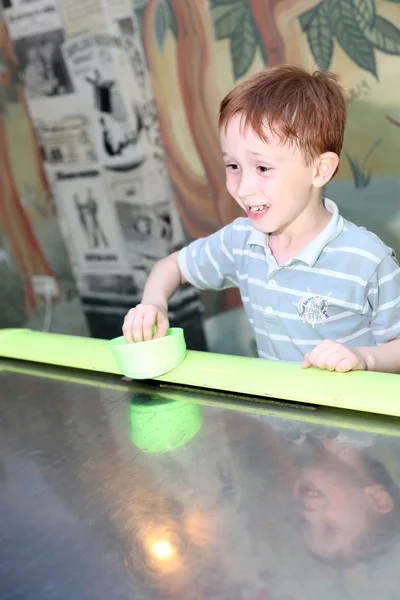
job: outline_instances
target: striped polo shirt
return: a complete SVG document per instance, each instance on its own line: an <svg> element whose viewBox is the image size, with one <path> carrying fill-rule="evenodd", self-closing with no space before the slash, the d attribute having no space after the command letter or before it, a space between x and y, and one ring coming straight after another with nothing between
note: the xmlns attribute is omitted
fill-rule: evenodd
<svg viewBox="0 0 400 600"><path fill-rule="evenodd" d="M305 354L326 338L351 346L375 346L400 337L400 268L393 251L384 244L375 234L344 219L339 213L335 203L325 198L325 206L332 214L331 220L315 239L294 257L278 266L268 246L268 236L253 227L249 218L240 218L208 237L196 240L180 251L179 260L181 272L192 285L200 289L221 290L234 287L239 288L244 308L255 335L259 357L268 359L301 362Z"/></svg>

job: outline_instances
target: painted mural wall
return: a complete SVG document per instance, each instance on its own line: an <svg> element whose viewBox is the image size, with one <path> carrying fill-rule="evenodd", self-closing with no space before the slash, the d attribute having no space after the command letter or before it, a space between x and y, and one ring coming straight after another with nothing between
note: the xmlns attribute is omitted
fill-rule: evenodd
<svg viewBox="0 0 400 600"><path fill-rule="evenodd" d="M224 185L224 171L220 156L216 121L219 101L235 84L256 71L284 63L303 65L310 69L333 70L339 74L348 98L348 122L340 169L325 193L339 204L345 216L372 229L400 253L400 172L399 165L400 143L400 2L391 0L235 0L148 0L135 2L142 25L143 39L159 114L162 134L167 150L167 163L174 187L178 207L186 227L192 236L207 235L236 216L239 209L229 198Z"/></svg>

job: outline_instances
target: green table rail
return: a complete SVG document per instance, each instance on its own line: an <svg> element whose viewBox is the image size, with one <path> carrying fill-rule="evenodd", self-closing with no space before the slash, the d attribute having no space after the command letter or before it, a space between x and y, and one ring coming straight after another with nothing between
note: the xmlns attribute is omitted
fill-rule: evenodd
<svg viewBox="0 0 400 600"><path fill-rule="evenodd" d="M400 416L400 376L382 373L362 372L339 373L324 371L314 368L303 370L299 364L193 351L188 351L185 359L178 367L156 379L162 382L199 388L217 390L267 398L275 398L297 402L376 413L393 416ZM16 359L110 374L122 375L106 340L31 331L24 329L0 329L0 357Z"/></svg>

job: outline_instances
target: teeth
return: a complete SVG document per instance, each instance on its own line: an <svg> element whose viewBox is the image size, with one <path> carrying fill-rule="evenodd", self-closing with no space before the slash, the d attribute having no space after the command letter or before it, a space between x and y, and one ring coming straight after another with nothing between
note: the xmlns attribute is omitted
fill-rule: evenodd
<svg viewBox="0 0 400 600"><path fill-rule="evenodd" d="M315 498L319 498L320 496L320 492L316 491L318 490L313 490L309 489L308 491L307 489L307 496L310 497Z"/></svg>
<svg viewBox="0 0 400 600"><path fill-rule="evenodd" d="M256 213L259 212L261 212L266 209L264 208L269 208L270 205L262 205L264 206L252 207L250 209L251 211Z"/></svg>

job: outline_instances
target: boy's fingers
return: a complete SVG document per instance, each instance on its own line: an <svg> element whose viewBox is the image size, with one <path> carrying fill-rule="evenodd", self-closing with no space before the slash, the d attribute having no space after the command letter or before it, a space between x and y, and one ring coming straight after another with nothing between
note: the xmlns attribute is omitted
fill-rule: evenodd
<svg viewBox="0 0 400 600"><path fill-rule="evenodd" d="M128 343L136 343L153 339L164 337L169 329L169 324L168 315L154 306L149 306L139 305L129 311L124 320L122 330L125 338ZM157 331L153 336L154 326L157 326Z"/></svg>
<svg viewBox="0 0 400 600"><path fill-rule="evenodd" d="M336 371L339 372L347 372L353 370L355 366L356 362L355 357L349 356L344 358L336 365Z"/></svg>
<svg viewBox="0 0 400 600"><path fill-rule="evenodd" d="M157 316L157 312L155 308L150 308L146 310L146 314L143 320L143 337L144 341L150 341L153 337L154 325L155 327Z"/></svg>
<svg viewBox="0 0 400 600"><path fill-rule="evenodd" d="M132 311L135 309L131 309L125 317L122 329L124 337L128 343L133 343L132 329L133 313Z"/></svg>
<svg viewBox="0 0 400 600"><path fill-rule="evenodd" d="M132 330L133 340L135 343L142 342L144 338L143 337L143 328L144 312L141 306L136 308L135 317L132 324Z"/></svg>
<svg viewBox="0 0 400 600"><path fill-rule="evenodd" d="M158 312L156 326L157 324L157 330L154 336L154 339L160 338L165 336L169 328L169 322L168 317L164 313Z"/></svg>

